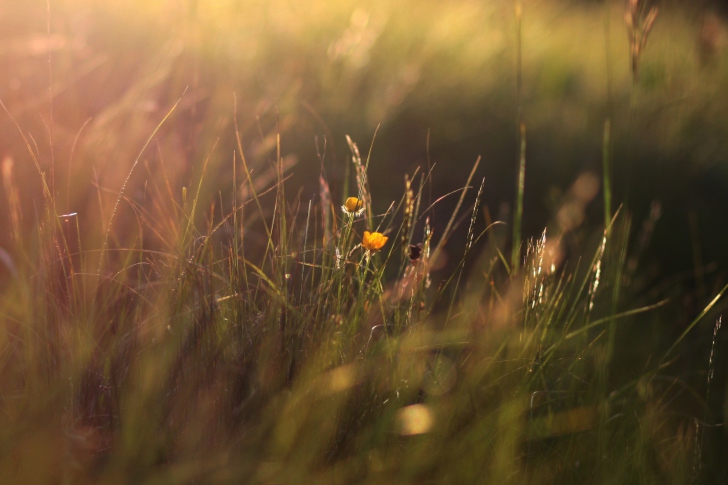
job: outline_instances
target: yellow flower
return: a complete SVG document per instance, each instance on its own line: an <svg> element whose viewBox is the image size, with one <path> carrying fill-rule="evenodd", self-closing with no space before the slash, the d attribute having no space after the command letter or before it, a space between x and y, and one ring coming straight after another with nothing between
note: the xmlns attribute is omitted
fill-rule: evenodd
<svg viewBox="0 0 728 485"><path fill-rule="evenodd" d="M363 201L355 197L349 197L345 202L345 204L341 207L344 212L349 215L354 215L358 216L362 213L364 209L363 205Z"/></svg>
<svg viewBox="0 0 728 485"><path fill-rule="evenodd" d="M377 251L381 249L385 244L389 238L378 232L371 233L368 231L364 231L362 242L362 246L366 249L372 251Z"/></svg>

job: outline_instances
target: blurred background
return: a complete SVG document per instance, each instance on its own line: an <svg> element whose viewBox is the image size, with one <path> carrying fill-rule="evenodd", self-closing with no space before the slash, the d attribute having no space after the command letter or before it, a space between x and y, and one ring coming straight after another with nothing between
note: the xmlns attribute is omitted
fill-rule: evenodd
<svg viewBox="0 0 728 485"><path fill-rule="evenodd" d="M201 220L208 216L207 205L230 198L237 125L245 156L262 191L273 183L278 134L288 173L287 193L293 210L319 198L319 175L324 171L335 202L344 200L347 174L353 187L347 134L357 143L365 159L370 154L369 174L375 212L382 213L403 193L405 174L432 172L426 203L462 187L477 157L483 157L473 183L485 180L483 200L489 219L511 222L519 151L519 118L527 130L524 239L540 235L545 227L571 225L573 247L598 239L604 223L602 196L587 188L586 205L572 205L578 179L601 187L605 121L609 118L613 209L624 203L632 214L635 241L643 224L657 221L648 245L639 254L640 287L646 292L668 280L675 295L688 300L686 315L719 286L728 265L726 209L728 205L728 24L724 2L522 0L520 34L513 0L398 1L182 0L31 0L0 2L0 97L8 112L0 113L0 154L5 172L23 188L18 195L25 229L32 232L43 195L38 170L44 171L59 214L77 213L85 248L99 248L118 193L149 136L175 103L181 101L146 148L125 189L126 202L119 207L113 244L134 237L140 206L158 231L146 238L162 247L175 236L164 231L166 216L182 205L182 187L196 188L204 168ZM659 11L633 71L627 12L636 4L638 31L654 6ZM443 229L458 199L452 195L438 203L430 214L436 234ZM0 224L7 228L11 210L0 204ZM466 232L462 226L451 242L459 252ZM0 231L0 248L11 248L9 231ZM9 200L7 183L0 200Z"/></svg>
<svg viewBox="0 0 728 485"><path fill-rule="evenodd" d="M660 8L634 64L626 15L630 2L585 0L521 0L520 33L513 0L371 0L367 2L348 0L0 0L0 128L0 155L5 176L12 175L22 188L17 195L25 230L34 231L34 214L42 206L42 183L28 150L33 151L56 199L56 213L77 213L86 247L99 247L117 194L148 138L174 104L181 101L145 150L125 192L129 199L150 208L163 202L148 199L147 180L165 181L168 198L182 205L182 188L196 184L207 162L202 204L231 195L237 125L247 160L264 190L280 137L280 151L291 176L285 187L293 208L318 198L320 173L325 172L335 201L343 200L349 161L348 134L370 158L369 173L375 212L381 213L402 195L405 174L432 169L431 201L463 186L478 155L483 157L473 183L485 178L483 201L490 218L510 222L515 198L520 119L527 130L524 237L536 236L553 223L573 225L575 244L600 237L604 221L601 191L605 120L610 120L613 209L623 203L632 212L636 245L642 247L637 272L645 303L668 293L678 305L675 328L666 323L669 342L725 280L728 257L728 1L640 1L637 30L643 27L652 6ZM453 212L456 196L439 202L432 214L436 235ZM0 188L0 227L9 227L11 195L7 184ZM122 206L115 243L123 244L124 230L134 225L134 212ZM704 368L710 340L695 341L695 368ZM581 188L585 204L574 215L563 211ZM715 409L722 407L724 374L716 373ZM0 228L0 248L10 248L11 232ZM0 265L3 286L11 268ZM643 245L636 239L646 232L653 236ZM718 351L717 370L726 357Z"/></svg>
<svg viewBox="0 0 728 485"><path fill-rule="evenodd" d="M605 119L610 118L615 204L627 202L639 222L647 217L653 200L659 203L663 220L656 228L655 261L675 274L725 260L724 190L728 186L727 87L725 2L641 2L641 19L655 4L660 10L640 55L637 81L632 74L625 2L536 0L522 1L520 97L518 93L518 40L514 1L376 1L371 2L187 0L149 1L39 0L0 2L0 100L27 135L58 196L58 213L99 211L98 187L108 191L110 201L151 132L178 98L181 103L142 157L153 171L165 169L178 195L208 158L210 179L231 176L234 145L234 111L251 164L275 159L275 134L281 134L281 151L294 175L288 192L306 202L318 193L318 176L323 165L335 199L341 198L348 157L347 134L371 157L370 174L376 209L382 212L402 191L404 174L434 166L434 195L460 188L477 156L484 157L475 181L485 177L485 201L494 218L508 219L514 196L517 165L519 111L527 130L525 235L536 235L557 214L569 186L585 171L600 177ZM31 208L41 182L10 116L0 116L0 157L12 157L16 177L24 183L21 206ZM455 199L441 202L433 216L446 218L454 206ZM208 197L230 184L208 184ZM590 215L603 214L594 203Z"/></svg>

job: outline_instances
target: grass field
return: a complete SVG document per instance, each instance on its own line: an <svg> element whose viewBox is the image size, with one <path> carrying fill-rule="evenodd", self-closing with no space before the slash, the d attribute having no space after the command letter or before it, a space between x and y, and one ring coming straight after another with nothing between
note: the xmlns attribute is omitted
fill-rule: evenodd
<svg viewBox="0 0 728 485"><path fill-rule="evenodd" d="M0 304L0 483L38 484L377 483L721 483L725 480L726 339L721 324L728 263L725 190L728 186L728 60L724 51L728 29L719 14L664 2L658 13L643 2L476 1L353 1L37 0L0 3Z"/></svg>

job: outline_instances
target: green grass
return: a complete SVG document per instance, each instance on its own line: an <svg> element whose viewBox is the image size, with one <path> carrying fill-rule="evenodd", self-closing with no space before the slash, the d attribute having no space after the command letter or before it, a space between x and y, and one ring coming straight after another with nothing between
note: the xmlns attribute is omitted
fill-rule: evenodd
<svg viewBox="0 0 728 485"><path fill-rule="evenodd" d="M614 71L610 87L589 67L606 61L565 54L549 60L528 41L542 32L544 17L573 26L569 34L556 29L548 45L572 49L574 33L604 35L604 19L579 6L557 17L558 4L543 6L542 18L526 9L515 40L512 3L438 5L425 2L418 11L377 1L369 13L353 12L355 4L311 2L307 10L285 2L251 3L244 13L235 3L176 10L159 1L139 12L125 2L108 2L109 16L98 21L111 30L115 20L132 29L122 41L140 46L115 46L112 31L94 39L107 46L100 53L57 52L54 117L28 115L44 102L24 99L23 90L5 103L3 138L12 149L2 168L2 260L7 270L0 280L0 483L686 483L720 477L720 441L710 428L721 420L713 374L721 357L717 319L727 287L717 283L703 294L686 290L681 279L662 283L653 276L648 253L659 215L657 208L643 221L625 205L615 180L624 166L618 157L640 150L623 131L642 126L659 134L685 129L682 120L642 124L664 93L686 79L659 76L661 58L648 49L641 60L641 86L632 84L628 62ZM458 91L476 101L515 83L507 74L467 75L488 66L505 64L517 43L519 92L499 100L512 114L495 132L521 131L508 155L515 178L501 178L514 214L494 219L489 155L463 168L428 160L398 175L389 149L398 117L443 115L443 131L468 138L466 122L450 119L445 92ZM523 222L541 209L529 199L554 117L569 118L584 100L603 105L613 90L609 116L595 115L600 168L569 171L570 183L553 197L554 207L535 238ZM105 72L87 81L87 93L64 84L80 63ZM363 231L381 232L389 239L378 252L362 247ZM363 200L363 213L354 216L340 209L349 196ZM688 63L685 46L670 59L682 68ZM54 5L65 20L76 10L70 3ZM306 137L312 118L326 137ZM545 108L563 97L564 104L550 119ZM574 141L581 130L562 123ZM95 1L78 2L99 15ZM656 152L675 148L670 138ZM708 83L695 96L712 95ZM386 72L400 73L386 86Z"/></svg>
<svg viewBox="0 0 728 485"><path fill-rule="evenodd" d="M629 243L629 216L621 210L595 251L567 262L561 254L566 231L528 241L522 269L509 268L496 237L477 255L470 250L500 226L479 229L482 186L474 200L467 246L453 275L431 286L430 269L447 232L434 239L421 198L432 174L414 174L402 199L385 214L345 215L329 197L325 178L321 180L321 197L298 210L284 199L284 173L279 157L272 186L205 207L200 200L204 170L195 190L166 201L167 220L119 192L138 222L126 228L126 244L112 238L100 249L85 249L78 227L80 216L58 216L50 199L37 218L37 235L23 234L16 242L18 276L3 297L1 474L23 483L65 482L210 483L255 480L265 483L316 482L550 483L569 482L685 483L695 474L696 432L690 418L676 416L670 405L678 380L667 365L686 334L708 313L725 288L660 358L647 359L640 370L615 376L611 368L625 349L614 348L619 327L660 311L667 301L627 308L621 282ZM383 231L390 238L380 252L367 252L360 243L363 230ZM255 185L243 156L230 161L241 176L231 194ZM148 181L148 200L163 202L165 180ZM365 167L351 141L353 170L365 181ZM410 260L406 244L422 244L421 257ZM377 195L362 184L356 191L365 201ZM197 209L208 214L201 228L192 223ZM257 249L245 236L253 230L262 235ZM108 218L107 234L116 234L115 218ZM173 242L160 236L163 229L177 234ZM153 233L168 245L155 250ZM462 266L473 266L466 280L461 281Z"/></svg>

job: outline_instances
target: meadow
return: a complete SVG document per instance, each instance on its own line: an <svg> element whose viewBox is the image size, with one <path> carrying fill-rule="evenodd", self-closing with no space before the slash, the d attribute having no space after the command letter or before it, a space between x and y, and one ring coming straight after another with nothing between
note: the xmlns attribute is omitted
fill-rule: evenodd
<svg viewBox="0 0 728 485"><path fill-rule="evenodd" d="M726 413L726 338L721 326L728 264L725 192L728 187L728 22L705 4L550 0L433 1L215 0L35 0L0 4L0 484L433 483L722 483L728 480Z"/></svg>

